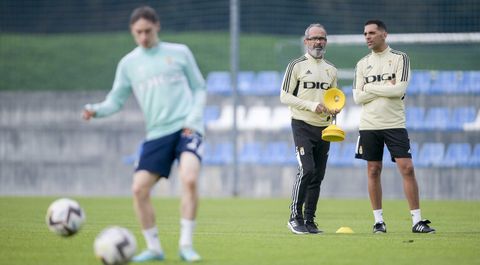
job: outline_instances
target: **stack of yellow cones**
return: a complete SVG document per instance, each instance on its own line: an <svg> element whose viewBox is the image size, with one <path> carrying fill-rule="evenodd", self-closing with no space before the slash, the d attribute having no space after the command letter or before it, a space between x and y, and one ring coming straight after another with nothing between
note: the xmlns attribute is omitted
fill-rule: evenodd
<svg viewBox="0 0 480 265"><path fill-rule="evenodd" d="M336 109L340 110L344 107L346 98L344 93L340 89L336 88L331 88L327 90L324 96L324 106L332 111ZM335 124L331 124L326 128L322 131L322 138L324 141L335 142L343 141L345 138L345 132L337 126ZM334 115L334 122L336 121L336 117Z"/></svg>
<svg viewBox="0 0 480 265"><path fill-rule="evenodd" d="M324 141L335 142L339 142L344 140L345 138L345 132L337 126L334 124L332 124L330 125L322 131L322 138Z"/></svg>

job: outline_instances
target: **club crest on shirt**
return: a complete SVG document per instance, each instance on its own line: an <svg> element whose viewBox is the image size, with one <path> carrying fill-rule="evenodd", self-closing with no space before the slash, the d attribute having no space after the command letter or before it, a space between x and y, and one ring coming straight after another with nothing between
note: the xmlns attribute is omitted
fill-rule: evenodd
<svg viewBox="0 0 480 265"><path fill-rule="evenodd" d="M172 57L168 56L165 58L166 63L169 65L173 64L174 61Z"/></svg>

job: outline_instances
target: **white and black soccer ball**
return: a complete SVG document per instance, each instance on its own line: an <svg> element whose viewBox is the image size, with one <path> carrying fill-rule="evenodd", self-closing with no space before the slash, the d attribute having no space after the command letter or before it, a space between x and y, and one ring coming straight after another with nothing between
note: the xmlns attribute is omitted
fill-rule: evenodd
<svg viewBox="0 0 480 265"><path fill-rule="evenodd" d="M94 242L94 250L95 256L99 259L106 265L120 265L127 264L134 255L137 249L137 245L136 240L133 234L127 229L122 227L117 226L113 226L104 229L96 238Z"/></svg>
<svg viewBox="0 0 480 265"><path fill-rule="evenodd" d="M67 237L73 235L78 232L84 223L86 219L85 214L79 203L74 200L67 198L62 198L54 201L49 207L47 211L46 218L46 222L50 230L55 233L59 235Z"/></svg>

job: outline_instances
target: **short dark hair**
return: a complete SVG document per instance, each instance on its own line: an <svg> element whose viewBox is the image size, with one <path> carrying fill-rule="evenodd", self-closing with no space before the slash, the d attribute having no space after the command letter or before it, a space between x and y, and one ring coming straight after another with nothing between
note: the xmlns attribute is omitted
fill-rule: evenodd
<svg viewBox="0 0 480 265"><path fill-rule="evenodd" d="M142 6L133 10L133 11L130 17L130 25L134 24L136 22L140 19L145 19L153 23L155 23L159 22L159 18L157 13L156 12L152 7L148 6Z"/></svg>
<svg viewBox="0 0 480 265"><path fill-rule="evenodd" d="M373 24L377 25L378 28L383 30L386 31L387 31L387 28L384 22L380 20L376 19L372 19L374 20L368 20L364 25L364 26L368 25Z"/></svg>

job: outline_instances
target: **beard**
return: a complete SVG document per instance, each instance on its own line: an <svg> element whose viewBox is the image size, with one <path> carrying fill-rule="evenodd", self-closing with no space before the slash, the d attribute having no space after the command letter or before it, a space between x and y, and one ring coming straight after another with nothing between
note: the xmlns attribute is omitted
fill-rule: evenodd
<svg viewBox="0 0 480 265"><path fill-rule="evenodd" d="M311 47L313 48L308 48L308 53L313 57L317 59L319 59L323 57L326 51L324 47Z"/></svg>

